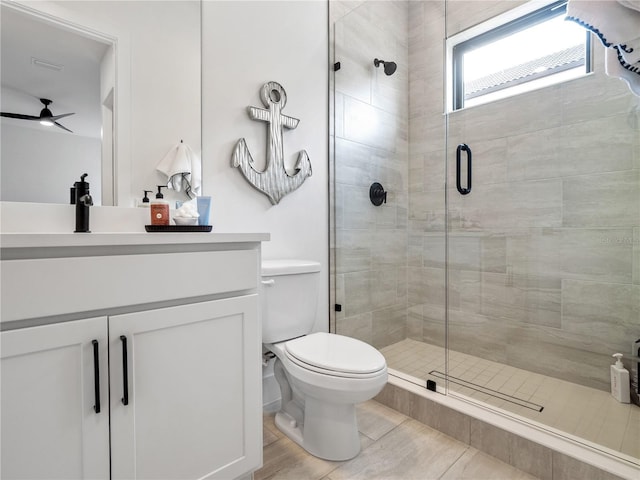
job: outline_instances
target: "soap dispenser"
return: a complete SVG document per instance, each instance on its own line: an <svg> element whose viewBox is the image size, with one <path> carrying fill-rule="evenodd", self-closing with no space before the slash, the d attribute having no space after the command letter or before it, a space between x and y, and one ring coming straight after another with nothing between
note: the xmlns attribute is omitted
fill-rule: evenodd
<svg viewBox="0 0 640 480"><path fill-rule="evenodd" d="M152 193L152 191L144 190L143 189L144 195L144 196L138 204L138 207L147 208L151 207L150 206L150 200L147 195L148 193Z"/></svg>
<svg viewBox="0 0 640 480"><path fill-rule="evenodd" d="M93 205L93 201L89 191L89 183L84 180L89 175L85 172L81 177L79 182L75 182L72 191L74 194L73 203L75 203L75 220L76 228L74 233L90 233L89 226L89 207Z"/></svg>
<svg viewBox="0 0 640 480"><path fill-rule="evenodd" d="M155 197L155 199L150 202L151 225L163 225L168 226L170 217L169 212L169 202L165 200L163 195L161 191L162 188L168 188L165 186L158 186L158 191Z"/></svg>
<svg viewBox="0 0 640 480"><path fill-rule="evenodd" d="M610 366L611 378L611 393L615 399L622 403L630 403L630 383L629 372L625 369L621 360L624 354L618 353L612 355L616 358L616 363Z"/></svg>

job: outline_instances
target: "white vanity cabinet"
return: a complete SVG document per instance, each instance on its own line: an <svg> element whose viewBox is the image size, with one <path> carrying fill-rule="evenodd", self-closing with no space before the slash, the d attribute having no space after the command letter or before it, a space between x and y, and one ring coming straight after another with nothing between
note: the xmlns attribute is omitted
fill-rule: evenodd
<svg viewBox="0 0 640 480"><path fill-rule="evenodd" d="M29 478L34 479L109 479L109 417L107 367L107 318L103 317L0 332L1 420L1 479ZM95 365L98 365L99 376L95 376ZM96 384L100 390L96 396Z"/></svg>
<svg viewBox="0 0 640 480"><path fill-rule="evenodd" d="M102 240L112 244L69 249L63 246L40 248L33 256L23 247L8 248L3 234L2 251L1 414L1 478L182 479L240 479L260 467L262 460L261 345L258 287L261 241L269 237L254 235L251 240L231 242L227 236L177 234L180 240L192 240L171 245L161 243L162 236L175 241L175 235L135 235L133 243L121 248L112 237ZM144 276L151 276L150 288L139 283ZM164 284L158 287L157 273L162 272ZM60 283L50 283L57 274ZM79 283L77 272L84 272ZM100 411L95 412L98 398Z"/></svg>
<svg viewBox="0 0 640 480"><path fill-rule="evenodd" d="M255 397L260 395L245 372L247 366L258 361L253 351L259 331L256 294L227 299L114 316L109 318L112 478L117 479L143 478L155 479L236 478L250 470L255 438L251 438L243 419L252 419Z"/></svg>

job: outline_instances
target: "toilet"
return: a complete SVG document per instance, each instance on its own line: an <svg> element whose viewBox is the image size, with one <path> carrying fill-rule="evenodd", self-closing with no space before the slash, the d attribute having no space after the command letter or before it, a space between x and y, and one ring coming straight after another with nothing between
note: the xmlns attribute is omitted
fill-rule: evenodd
<svg viewBox="0 0 640 480"><path fill-rule="evenodd" d="M355 457L361 451L355 405L371 399L381 391L387 380L386 360L380 352L368 344L350 337L322 332L311 333L315 320L319 288L320 264L312 261L288 260L269 260L262 263L262 334L264 347L275 354L274 375L281 389L281 407L275 418L276 426L286 435L312 454L323 459L341 461Z"/></svg>

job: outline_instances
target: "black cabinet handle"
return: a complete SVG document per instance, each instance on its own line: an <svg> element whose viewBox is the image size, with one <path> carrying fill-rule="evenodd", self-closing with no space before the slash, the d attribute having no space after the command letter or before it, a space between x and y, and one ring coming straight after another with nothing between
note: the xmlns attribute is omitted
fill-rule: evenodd
<svg viewBox="0 0 640 480"><path fill-rule="evenodd" d="M469 146L465 144L461 144L457 146L456 155L456 184L458 192L462 195L466 195L470 193L472 188L472 154L471 150ZM464 151L467 153L467 184L466 188L462 187L461 180L461 152Z"/></svg>
<svg viewBox="0 0 640 480"><path fill-rule="evenodd" d="M123 376L123 396L121 400L124 405L128 405L129 401L128 394L128 380L127 343L127 337L121 334L120 339L122 343L122 354Z"/></svg>
<svg viewBox="0 0 640 480"><path fill-rule="evenodd" d="M100 389L99 366L99 343L96 339L92 340L93 349L94 371L94 392L95 402L94 409L96 414L100 413L101 408L100 403Z"/></svg>

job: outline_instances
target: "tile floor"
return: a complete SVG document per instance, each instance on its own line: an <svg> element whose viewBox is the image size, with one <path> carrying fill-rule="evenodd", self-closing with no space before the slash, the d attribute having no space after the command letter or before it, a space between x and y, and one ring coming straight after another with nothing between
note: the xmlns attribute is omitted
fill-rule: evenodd
<svg viewBox="0 0 640 480"><path fill-rule="evenodd" d="M523 370L458 352L450 351L449 360L450 375L462 380L493 389L501 393L498 397L458 384L450 383L450 388L456 392L593 442L635 458L640 458L640 407L632 404L620 404L609 393ZM428 376L431 371L445 372L445 352L443 348L407 339L382 349L389 367L419 379L433 378L439 385L443 385L443 379ZM507 395L517 398L516 402L506 400ZM541 412L534 409L534 405L544 406Z"/></svg>
<svg viewBox="0 0 640 480"><path fill-rule="evenodd" d="M264 466L254 474L254 480L360 480L428 480L433 479L468 480L535 480L536 478L498 460L375 401L371 400L358 406L357 411L362 450L356 458L343 462L333 462L320 459L309 454L279 431L275 425L273 414L264 414Z"/></svg>

